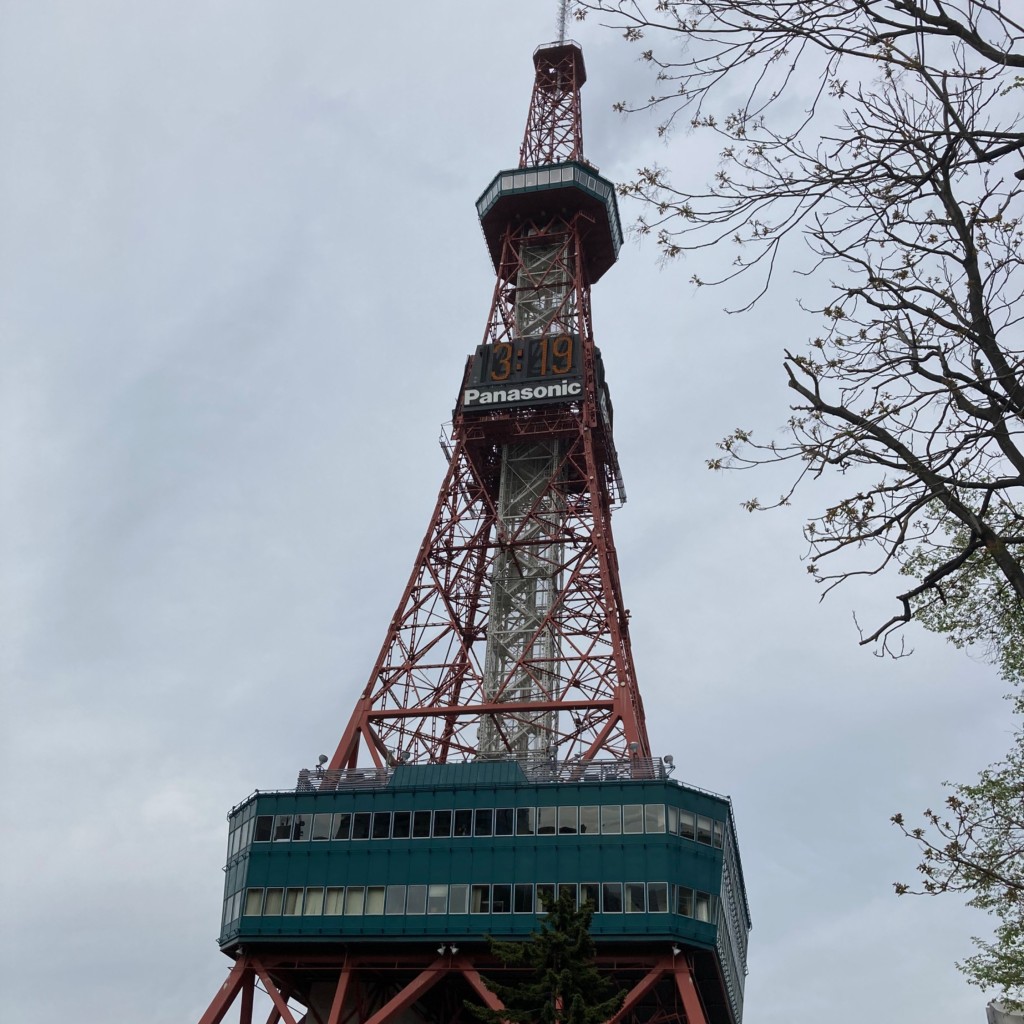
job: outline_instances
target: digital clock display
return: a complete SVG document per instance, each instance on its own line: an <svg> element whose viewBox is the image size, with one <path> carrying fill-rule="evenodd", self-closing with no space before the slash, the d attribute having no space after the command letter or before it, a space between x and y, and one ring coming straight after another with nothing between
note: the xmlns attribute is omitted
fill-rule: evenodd
<svg viewBox="0 0 1024 1024"><path fill-rule="evenodd" d="M480 345L474 354L468 387L464 390L462 405L466 411L543 403L577 401L581 398L583 384L582 361L582 346L576 336L567 333L547 336L512 340Z"/></svg>

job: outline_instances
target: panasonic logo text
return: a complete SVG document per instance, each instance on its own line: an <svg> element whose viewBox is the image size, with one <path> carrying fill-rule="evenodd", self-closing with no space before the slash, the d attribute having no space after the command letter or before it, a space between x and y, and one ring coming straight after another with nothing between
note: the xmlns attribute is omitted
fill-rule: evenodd
<svg viewBox="0 0 1024 1024"><path fill-rule="evenodd" d="M582 394L582 382L576 380L549 384L518 387L496 388L466 388L463 393L463 408L471 408L489 405L504 405L534 401L577 397Z"/></svg>

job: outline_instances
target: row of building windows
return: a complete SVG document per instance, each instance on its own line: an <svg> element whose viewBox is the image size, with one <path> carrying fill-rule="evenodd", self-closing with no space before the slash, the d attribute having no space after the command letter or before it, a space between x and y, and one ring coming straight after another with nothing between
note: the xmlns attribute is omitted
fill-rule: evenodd
<svg viewBox="0 0 1024 1024"><path fill-rule="evenodd" d="M579 883L447 884L289 888L285 887L251 888L237 893L226 901L225 921L229 923L239 916L339 916L543 913L546 906L565 890L571 891L577 901L589 902L597 913L674 913L706 922L713 920L715 896L683 886L659 882L591 882Z"/></svg>
<svg viewBox="0 0 1024 1024"><path fill-rule="evenodd" d="M669 833L721 849L724 841L724 824L712 818L665 804L608 805L558 806L395 811L260 815L239 824L230 834L228 856L232 856L251 842L408 839L546 835Z"/></svg>

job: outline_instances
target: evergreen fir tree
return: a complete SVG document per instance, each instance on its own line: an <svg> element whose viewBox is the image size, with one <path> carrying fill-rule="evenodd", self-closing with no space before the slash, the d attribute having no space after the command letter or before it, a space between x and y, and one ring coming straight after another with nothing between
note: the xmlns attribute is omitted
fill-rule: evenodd
<svg viewBox="0 0 1024 1024"><path fill-rule="evenodd" d="M491 978L485 979L488 987L504 1004L507 1009L496 1011L467 1002L466 1007L476 1019L488 1024L602 1024L623 1004L624 990L616 991L614 984L600 973L594 962L596 948L589 931L593 910L589 903L577 909L574 892L564 889L557 899L544 907L547 912L539 930L523 942L504 942L489 940L491 951L504 967L522 973L520 978L508 984L501 984Z"/></svg>

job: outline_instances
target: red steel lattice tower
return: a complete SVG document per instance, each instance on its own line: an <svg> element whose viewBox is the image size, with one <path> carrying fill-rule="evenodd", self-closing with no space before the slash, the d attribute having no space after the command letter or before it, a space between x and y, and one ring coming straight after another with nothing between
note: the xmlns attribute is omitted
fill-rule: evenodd
<svg viewBox="0 0 1024 1024"><path fill-rule="evenodd" d="M486 981L504 969L490 952L487 936L526 938L552 898L565 892L592 910L598 965L622 988L624 1003L608 1024L741 1024L748 916L730 800L674 780L672 757L652 757L635 676L611 526L612 510L625 500L613 438L611 401L592 327L590 288L615 261L622 237L613 186L583 156L579 97L586 73L578 45L562 40L534 52L535 80L518 167L498 173L476 204L497 277L484 337L466 361L446 448L448 467L428 529L368 680L330 763L300 771L295 788L256 791L231 810L219 945L235 964L199 1024L220 1024L234 1007L240 1024L252 1024L260 986L274 1003L268 1024L468 1024L467 1002L504 1009Z"/></svg>
<svg viewBox="0 0 1024 1024"><path fill-rule="evenodd" d="M513 755L587 761L598 755L649 759L650 750L632 658L611 527L611 509L623 496L613 440L611 404L592 330L590 287L614 261L621 235L612 189L583 158L579 91L586 77L581 51L574 43L542 47L535 55L535 79L518 173L502 172L477 204L497 275L484 341L468 362L453 421L449 466L429 528L376 663L329 768L354 768L364 754L378 766Z"/></svg>

